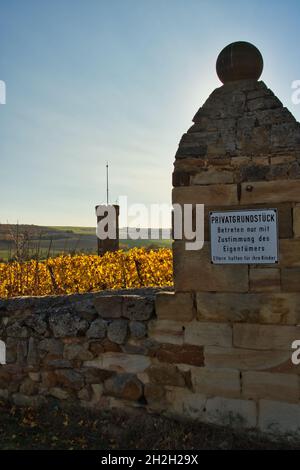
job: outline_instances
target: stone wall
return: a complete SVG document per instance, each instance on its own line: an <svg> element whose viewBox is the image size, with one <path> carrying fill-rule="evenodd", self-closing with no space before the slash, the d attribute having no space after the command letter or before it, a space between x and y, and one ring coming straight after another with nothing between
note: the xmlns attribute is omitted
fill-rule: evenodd
<svg viewBox="0 0 300 470"><path fill-rule="evenodd" d="M12 400L15 404L33 406L43 403L49 396L60 400L75 400L85 406L108 407L118 399L131 402L137 405L145 404L143 373L148 370L160 350L160 346L148 337L149 326L154 317L154 303L155 289L142 289L136 292L131 290L106 293L63 296L27 298L18 298L0 301L0 337L6 344L6 365L0 365L0 397Z"/></svg>
<svg viewBox="0 0 300 470"><path fill-rule="evenodd" d="M18 298L0 302L1 336L7 346L7 365L0 365L0 397L21 406L37 406L51 400L94 408L131 407L142 407L149 411L196 419L206 422L248 428L258 427L264 431L277 430L280 420L280 431L297 431L300 418L300 396L299 367L294 371L290 361L290 341L300 333L292 318L298 308L295 304L282 304L287 314L285 326L257 325L257 314L266 319L276 314L276 304L268 303L259 307L251 306L241 314L237 311L240 299L238 293L231 306L223 294L217 294L215 316L211 317L210 294L176 293L152 289L120 291L58 297ZM253 324L243 323L244 316L252 315ZM277 421L273 427L274 416Z"/></svg>

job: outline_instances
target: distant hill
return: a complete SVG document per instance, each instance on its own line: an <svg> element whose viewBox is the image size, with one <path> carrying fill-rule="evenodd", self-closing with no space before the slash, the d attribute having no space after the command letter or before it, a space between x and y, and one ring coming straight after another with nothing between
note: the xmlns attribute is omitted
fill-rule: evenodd
<svg viewBox="0 0 300 470"><path fill-rule="evenodd" d="M20 250L25 250L27 258L35 257L44 258L48 256L54 256L61 253L97 253L97 244L96 231L95 227L53 226L23 225L18 225L0 224L0 259L4 260L11 259L15 254L17 244ZM171 246L171 232L169 229L166 234L160 229L143 229L144 233L147 231L149 237L147 240L143 239L135 240L130 239L130 233L135 229L129 228L121 228L119 233L120 237L120 248L127 249L134 247L151 247L155 248L160 247ZM165 239L161 237L168 235Z"/></svg>

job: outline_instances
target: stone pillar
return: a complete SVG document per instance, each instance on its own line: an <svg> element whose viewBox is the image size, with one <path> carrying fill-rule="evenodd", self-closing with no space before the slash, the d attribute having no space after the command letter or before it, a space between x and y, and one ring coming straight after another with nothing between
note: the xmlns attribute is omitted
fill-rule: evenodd
<svg viewBox="0 0 300 470"><path fill-rule="evenodd" d="M160 293L156 299L157 322L154 336L167 343L196 346L204 351L202 367L190 368L193 390L205 397L206 414L201 412L201 419L224 424L233 416L232 424L238 423L246 427L258 427L264 431L275 429L291 432L300 426L300 366L293 365L291 343L300 338L300 216L300 125L263 81L258 81L262 68L262 57L255 47L246 43L235 43L222 50L217 62L217 72L224 84L214 90L193 118L193 124L181 138L175 159L173 177L173 204L205 204L205 241L203 249L196 251L186 251L184 240L175 240L173 244L175 293ZM209 211L276 208L278 212L279 263L271 264L212 264L209 225Z"/></svg>
<svg viewBox="0 0 300 470"><path fill-rule="evenodd" d="M112 223L112 228L116 238L110 238L109 235L106 239L101 239L97 236L97 241L98 255L101 255L109 251L115 251L119 250L119 205L103 206L96 205L95 210L96 208L97 223L107 217L110 208L114 209L113 214L114 212L114 220L110 222ZM101 207L102 211L101 210L102 216L98 215L97 210Z"/></svg>

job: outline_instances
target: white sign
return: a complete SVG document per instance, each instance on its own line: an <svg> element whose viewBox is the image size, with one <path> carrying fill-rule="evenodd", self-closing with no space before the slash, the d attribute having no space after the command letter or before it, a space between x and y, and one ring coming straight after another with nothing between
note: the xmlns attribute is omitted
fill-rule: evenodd
<svg viewBox="0 0 300 470"><path fill-rule="evenodd" d="M250 210L215 212L210 212L211 257L212 264L269 264L278 262L278 244L277 213L276 209L265 209L260 210Z"/></svg>

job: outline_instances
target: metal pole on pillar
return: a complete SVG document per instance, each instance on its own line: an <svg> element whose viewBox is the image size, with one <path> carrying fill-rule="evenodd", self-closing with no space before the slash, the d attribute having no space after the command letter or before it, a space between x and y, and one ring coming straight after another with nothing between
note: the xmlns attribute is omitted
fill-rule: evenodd
<svg viewBox="0 0 300 470"><path fill-rule="evenodd" d="M106 186L107 186L106 190L107 202L107 206L109 203L109 194L108 179L108 163L107 161L106 168Z"/></svg>

